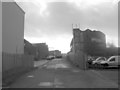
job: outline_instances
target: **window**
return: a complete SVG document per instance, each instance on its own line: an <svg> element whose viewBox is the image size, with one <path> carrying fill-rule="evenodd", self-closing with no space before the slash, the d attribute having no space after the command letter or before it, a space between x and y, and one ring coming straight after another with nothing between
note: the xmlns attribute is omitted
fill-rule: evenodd
<svg viewBox="0 0 120 90"><path fill-rule="evenodd" d="M114 58L109 61L115 61L115 58Z"/></svg>
<svg viewBox="0 0 120 90"><path fill-rule="evenodd" d="M100 60L104 60L105 62L105 58L103 57L101 57Z"/></svg>

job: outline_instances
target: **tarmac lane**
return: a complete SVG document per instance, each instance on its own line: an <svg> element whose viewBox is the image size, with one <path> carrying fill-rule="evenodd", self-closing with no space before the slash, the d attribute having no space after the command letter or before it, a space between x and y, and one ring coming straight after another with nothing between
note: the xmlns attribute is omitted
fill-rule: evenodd
<svg viewBox="0 0 120 90"><path fill-rule="evenodd" d="M68 62L68 61L63 58L59 59L54 59L44 65L40 68L39 68L34 71L28 73L22 76L11 85L9 86L12 88L118 88L118 84L114 82L107 78L106 78L100 74L100 75L91 70L80 70L80 69L75 67Z"/></svg>

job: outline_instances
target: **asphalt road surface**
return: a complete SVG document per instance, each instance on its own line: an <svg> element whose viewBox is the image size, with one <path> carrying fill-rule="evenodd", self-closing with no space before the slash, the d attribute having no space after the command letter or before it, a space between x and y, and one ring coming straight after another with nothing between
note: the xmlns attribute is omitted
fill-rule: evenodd
<svg viewBox="0 0 120 90"><path fill-rule="evenodd" d="M34 71L27 73L26 74L22 76L11 85L8 87L13 88L118 88L118 83L117 85L116 81L110 79L105 77L104 75L100 73L95 71L96 70L80 70L80 69L75 67L68 62L65 58L61 58L63 59L56 59L52 60L46 64L41 67L40 67Z"/></svg>

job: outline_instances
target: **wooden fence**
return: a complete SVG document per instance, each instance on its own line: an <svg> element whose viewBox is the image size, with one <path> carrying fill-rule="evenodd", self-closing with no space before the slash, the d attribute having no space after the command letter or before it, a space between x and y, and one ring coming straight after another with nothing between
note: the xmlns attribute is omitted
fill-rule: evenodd
<svg viewBox="0 0 120 90"><path fill-rule="evenodd" d="M28 55L24 55L12 54L2 53L2 66L3 78L5 78L13 74L16 75L14 74L19 74L19 72L23 72L29 70L27 69L32 69L34 66L33 56Z"/></svg>

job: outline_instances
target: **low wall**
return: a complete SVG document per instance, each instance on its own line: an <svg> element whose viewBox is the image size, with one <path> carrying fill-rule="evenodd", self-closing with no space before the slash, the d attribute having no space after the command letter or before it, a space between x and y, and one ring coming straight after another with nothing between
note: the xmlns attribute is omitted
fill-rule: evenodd
<svg viewBox="0 0 120 90"><path fill-rule="evenodd" d="M67 60L68 60L73 64L76 66L80 67L79 68L84 70L85 68L86 70L86 65L87 55L83 54L85 53L80 52L75 54L72 52L71 52L67 54Z"/></svg>
<svg viewBox="0 0 120 90"><path fill-rule="evenodd" d="M77 66L76 59L75 61L75 56L73 52L69 52L67 55L67 60L72 64L76 66Z"/></svg>
<svg viewBox="0 0 120 90"><path fill-rule="evenodd" d="M27 55L19 55L11 54L3 53L2 56L2 78L3 82L9 81L7 80L12 78L11 77L15 78L12 76L16 76L22 73L27 72L27 71L32 69L34 66L33 56Z"/></svg>
<svg viewBox="0 0 120 90"><path fill-rule="evenodd" d="M67 54L67 60L71 62L72 63L74 63L74 53L71 52Z"/></svg>

